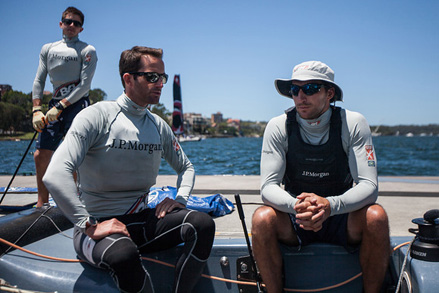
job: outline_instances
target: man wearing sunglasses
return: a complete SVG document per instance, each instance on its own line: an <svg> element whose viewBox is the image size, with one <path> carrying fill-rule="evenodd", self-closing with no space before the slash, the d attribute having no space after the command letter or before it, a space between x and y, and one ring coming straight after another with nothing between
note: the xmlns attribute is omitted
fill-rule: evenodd
<svg viewBox="0 0 439 293"><path fill-rule="evenodd" d="M74 246L80 258L95 266L110 270L117 286L123 292L153 292L154 282L142 264L139 253L145 253L168 249L184 242L183 252L176 264L173 292L191 292L198 280L211 250L215 231L215 223L208 214L186 209L186 203L193 187L195 176L193 166L183 151L171 129L165 121L148 110L148 105L159 103L162 89L168 79L162 58L162 50L137 46L122 53L119 64L120 75L125 91L116 101L100 102L85 109L78 114L64 140L53 156L44 178L44 182L60 208L75 225ZM167 198L153 209L147 207L149 190L156 183L162 156L178 174L176 200ZM80 199L72 174L76 169L78 173Z"/></svg>
<svg viewBox="0 0 439 293"><path fill-rule="evenodd" d="M288 109L286 113L274 118L268 123L264 135L261 159L261 196L266 205L257 209L252 217L252 243L256 261L268 292L282 292L282 257L278 243L294 246L300 246L315 242L323 242L342 245L349 251L359 248L361 265L363 274L364 292L378 292L382 285L387 267L390 249L388 219L383 207L375 203L378 195L377 169L370 129L364 117L359 113L335 107L335 101L343 101L343 91L334 81L334 73L330 67L320 61L308 61L294 67L291 79L277 79L274 84L281 95L293 99L295 107ZM283 182L285 189L280 187Z"/></svg>
<svg viewBox="0 0 439 293"><path fill-rule="evenodd" d="M78 34L83 31L84 16L82 12L74 7L69 7L63 12L59 25L63 33L63 39L57 42L45 44L41 49L38 70L33 85L32 95L33 105L33 116L32 121L34 129L40 133L36 142L36 150L34 154L38 192L37 208L48 202L48 192L42 181L45 171L54 152L68 130L73 119L78 112L89 105L88 95L97 64L96 48L78 40ZM48 110L46 114L43 113L43 91L48 73L53 87L53 95L48 104Z"/></svg>

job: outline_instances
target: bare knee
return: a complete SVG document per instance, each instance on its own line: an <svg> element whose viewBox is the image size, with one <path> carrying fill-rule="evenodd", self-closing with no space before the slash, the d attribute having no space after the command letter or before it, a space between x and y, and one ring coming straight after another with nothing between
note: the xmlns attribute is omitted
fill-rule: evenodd
<svg viewBox="0 0 439 293"><path fill-rule="evenodd" d="M273 230L271 229L274 228L276 220L276 212L272 207L266 206L262 206L257 209L254 213L252 219L252 234L254 230L256 232L260 230L264 231L267 229Z"/></svg>
<svg viewBox="0 0 439 293"><path fill-rule="evenodd" d="M387 214L382 206L377 204L372 205L367 207L366 217L366 221L368 226L377 227L375 228L381 229L385 228L388 229L388 219Z"/></svg>
<svg viewBox="0 0 439 293"><path fill-rule="evenodd" d="M385 211L383 207L377 204L373 204L356 211L349 214L348 226L349 236L352 242L356 242L360 241L366 235L376 237L380 235L386 237L389 235L389 229L387 213Z"/></svg>
<svg viewBox="0 0 439 293"><path fill-rule="evenodd" d="M39 163L42 164L48 164L53 154L53 151L44 149L37 149L34 153L34 159L37 164Z"/></svg>
<svg viewBox="0 0 439 293"><path fill-rule="evenodd" d="M288 214L284 213L273 208L269 206L262 206L255 211L252 218L252 234L253 236L280 239L287 239L291 238L292 230L290 220Z"/></svg>
<svg viewBox="0 0 439 293"><path fill-rule="evenodd" d="M41 153L39 149L37 149L34 153L34 160L37 161L41 158Z"/></svg>

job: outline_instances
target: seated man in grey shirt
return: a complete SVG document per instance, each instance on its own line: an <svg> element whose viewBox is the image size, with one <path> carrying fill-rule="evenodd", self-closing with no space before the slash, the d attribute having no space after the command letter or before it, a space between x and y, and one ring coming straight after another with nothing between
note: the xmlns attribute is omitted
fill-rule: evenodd
<svg viewBox="0 0 439 293"><path fill-rule="evenodd" d="M185 206L194 184L194 169L166 122L148 110L147 105L159 103L162 88L168 79L162 58L162 50L136 46L121 53L119 69L125 92L115 101L100 102L85 109L77 115L64 141L55 153L44 177L44 182L59 207L75 225L74 246L80 258L95 266L109 269L119 289L124 292L154 292L154 282L142 264L139 253L144 253L167 249L184 242L183 253L176 263L174 292L190 292L197 282L209 256L214 239L215 225L211 217L204 213L186 209ZM162 156L178 174L176 200L167 198L153 209L147 208L149 190L156 182ZM72 174L78 172L79 196Z"/></svg>

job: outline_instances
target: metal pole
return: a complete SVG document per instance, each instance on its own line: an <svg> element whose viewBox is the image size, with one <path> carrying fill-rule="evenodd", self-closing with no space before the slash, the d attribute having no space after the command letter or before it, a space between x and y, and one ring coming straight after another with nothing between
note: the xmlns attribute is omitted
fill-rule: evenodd
<svg viewBox="0 0 439 293"><path fill-rule="evenodd" d="M241 220L247 245L249 252L250 260L251 260L255 276L258 292L263 292L261 286L261 281L259 276L258 273L255 260L254 260L252 251L250 243L246 226L245 222L244 218L245 219L243 210L242 205L239 194L235 194L235 199L238 210L239 216Z"/></svg>
<svg viewBox="0 0 439 293"><path fill-rule="evenodd" d="M18 171L21 166L21 165L25 158L28 153L29 150L37 134L37 132L36 130L24 154L22 157L20 162L15 171L15 172L8 185L4 192L0 201L0 205L1 204L15 177Z"/></svg>

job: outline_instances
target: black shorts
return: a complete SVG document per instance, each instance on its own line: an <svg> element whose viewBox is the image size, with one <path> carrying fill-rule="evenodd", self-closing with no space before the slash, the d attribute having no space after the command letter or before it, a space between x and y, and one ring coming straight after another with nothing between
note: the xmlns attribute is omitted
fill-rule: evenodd
<svg viewBox="0 0 439 293"><path fill-rule="evenodd" d="M303 246L308 245L311 243L318 242L329 243L333 244L340 245L348 249L347 233L347 229L348 213L345 214L337 215L329 217L326 221L323 222L322 229L316 232L311 231L302 229L296 222L296 218L294 214L289 214L292 224L297 236L299 242L299 246Z"/></svg>
<svg viewBox="0 0 439 293"><path fill-rule="evenodd" d="M62 111L58 119L58 120L50 122L42 131L39 135L36 141L36 149L45 149L55 151L61 142L71 125L74 118L81 110L85 108L90 104L88 96L82 98ZM50 110L59 100L50 100L48 105Z"/></svg>

